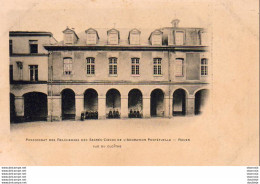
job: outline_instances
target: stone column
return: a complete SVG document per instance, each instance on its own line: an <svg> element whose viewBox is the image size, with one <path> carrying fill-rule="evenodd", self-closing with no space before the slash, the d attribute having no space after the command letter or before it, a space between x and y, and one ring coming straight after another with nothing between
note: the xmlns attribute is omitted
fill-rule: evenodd
<svg viewBox="0 0 260 184"><path fill-rule="evenodd" d="M48 116L47 120L50 121L60 121L62 118L62 109L61 100L61 96L48 96Z"/></svg>
<svg viewBox="0 0 260 184"><path fill-rule="evenodd" d="M100 96L99 94L98 99L98 119L105 119L106 117L106 96Z"/></svg>
<svg viewBox="0 0 260 184"><path fill-rule="evenodd" d="M128 96L121 96L121 118L128 118Z"/></svg>
<svg viewBox="0 0 260 184"><path fill-rule="evenodd" d="M84 110L84 95L76 95L75 98L75 107L76 115L75 120L80 120L81 116L81 114Z"/></svg>
<svg viewBox="0 0 260 184"><path fill-rule="evenodd" d="M194 115L195 105L195 96L188 96L186 99L186 115Z"/></svg>
<svg viewBox="0 0 260 184"><path fill-rule="evenodd" d="M171 116L171 108L172 110L171 105L172 105L171 100L173 100L169 97L171 96L165 96L165 115L163 116L168 117L170 118Z"/></svg>
<svg viewBox="0 0 260 184"><path fill-rule="evenodd" d="M149 118L150 116L150 96L143 96L143 117L145 118Z"/></svg>
<svg viewBox="0 0 260 184"><path fill-rule="evenodd" d="M15 96L15 109L16 115L18 118L22 118L24 115L24 97L22 96Z"/></svg>

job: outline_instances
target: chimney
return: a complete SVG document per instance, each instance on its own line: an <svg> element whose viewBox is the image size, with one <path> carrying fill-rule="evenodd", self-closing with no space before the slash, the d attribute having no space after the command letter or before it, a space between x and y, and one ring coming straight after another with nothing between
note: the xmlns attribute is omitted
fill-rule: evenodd
<svg viewBox="0 0 260 184"><path fill-rule="evenodd" d="M180 21L179 19L175 19L171 21L172 25L172 27L178 27L178 25Z"/></svg>

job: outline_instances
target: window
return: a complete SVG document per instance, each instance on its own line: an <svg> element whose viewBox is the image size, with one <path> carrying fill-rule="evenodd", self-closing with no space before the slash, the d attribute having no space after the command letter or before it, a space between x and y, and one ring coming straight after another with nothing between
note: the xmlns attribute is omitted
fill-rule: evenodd
<svg viewBox="0 0 260 184"><path fill-rule="evenodd" d="M200 32L200 41L201 45L208 45L208 40L207 33L204 32Z"/></svg>
<svg viewBox="0 0 260 184"><path fill-rule="evenodd" d="M175 44L178 45L183 45L184 43L184 33L179 31L176 31L175 34Z"/></svg>
<svg viewBox="0 0 260 184"><path fill-rule="evenodd" d="M140 38L139 34L130 34L130 44L133 45L139 45L140 43Z"/></svg>
<svg viewBox="0 0 260 184"><path fill-rule="evenodd" d="M154 34L152 38L152 45L161 45L162 43L162 35L160 34Z"/></svg>
<svg viewBox="0 0 260 184"><path fill-rule="evenodd" d="M36 40L29 40L30 49L30 53L38 53L38 41Z"/></svg>
<svg viewBox="0 0 260 184"><path fill-rule="evenodd" d="M204 58L201 60L201 76L207 76L208 74L208 59Z"/></svg>
<svg viewBox="0 0 260 184"><path fill-rule="evenodd" d="M87 44L96 44L96 37L97 39L96 33L88 33L87 36Z"/></svg>
<svg viewBox="0 0 260 184"><path fill-rule="evenodd" d="M38 81L38 65L29 65L30 79L30 81Z"/></svg>
<svg viewBox="0 0 260 184"><path fill-rule="evenodd" d="M184 59L182 58L177 58L175 61L175 76L179 77L177 76L183 76L184 74L184 69L183 71L184 65Z"/></svg>
<svg viewBox="0 0 260 184"><path fill-rule="evenodd" d="M10 41L9 39L9 54L11 55L13 52L13 45L11 44L13 44L11 39Z"/></svg>
<svg viewBox="0 0 260 184"><path fill-rule="evenodd" d="M12 81L13 81L13 65L10 65L9 68L9 80Z"/></svg>
<svg viewBox="0 0 260 184"><path fill-rule="evenodd" d="M65 45L66 44L72 44L73 42L73 34L71 33L66 33L64 36Z"/></svg>
<svg viewBox="0 0 260 184"><path fill-rule="evenodd" d="M64 64L64 75L71 75L72 73L72 58L64 58L63 62Z"/></svg>
<svg viewBox="0 0 260 184"><path fill-rule="evenodd" d="M153 71L154 75L162 75L162 64L161 63L162 59L160 58L154 58L153 61Z"/></svg>
<svg viewBox="0 0 260 184"><path fill-rule="evenodd" d="M118 34L116 33L110 33L108 39L108 44L118 44Z"/></svg>
<svg viewBox="0 0 260 184"><path fill-rule="evenodd" d="M86 57L87 65L87 75L94 75L95 73L95 58L91 57L87 58Z"/></svg>
<svg viewBox="0 0 260 184"><path fill-rule="evenodd" d="M140 74L139 70L140 72L140 66L139 68L140 64L139 60L141 59L138 58L132 58L131 61L132 65L130 66L132 67L131 70L132 75L138 75Z"/></svg>
<svg viewBox="0 0 260 184"><path fill-rule="evenodd" d="M117 58L113 57L109 58L109 75L117 75Z"/></svg>

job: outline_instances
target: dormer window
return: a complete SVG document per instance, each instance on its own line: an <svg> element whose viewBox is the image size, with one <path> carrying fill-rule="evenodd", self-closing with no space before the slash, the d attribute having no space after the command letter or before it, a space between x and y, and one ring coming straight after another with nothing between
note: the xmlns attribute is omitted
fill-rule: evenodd
<svg viewBox="0 0 260 184"><path fill-rule="evenodd" d="M65 44L72 44L73 42L73 34L68 34L68 33L64 35L64 40Z"/></svg>
<svg viewBox="0 0 260 184"><path fill-rule="evenodd" d="M107 32L108 36L108 44L111 45L117 45L119 42L119 31L115 29L112 29Z"/></svg>
<svg viewBox="0 0 260 184"><path fill-rule="evenodd" d="M97 42L99 38L97 31L91 28L85 31L86 33L86 44L89 45L97 44Z"/></svg>
<svg viewBox="0 0 260 184"><path fill-rule="evenodd" d="M203 31L200 31L199 33L200 41L200 45L205 45L203 46L208 45L207 41L208 43L207 33Z"/></svg>
<svg viewBox="0 0 260 184"><path fill-rule="evenodd" d="M157 31L152 32L150 38L151 44L154 45L162 45L162 32L159 30L155 30Z"/></svg>
<svg viewBox="0 0 260 184"><path fill-rule="evenodd" d="M64 35L64 44L75 44L77 42L78 38L78 37L73 29L69 29L68 27L63 31Z"/></svg>
<svg viewBox="0 0 260 184"><path fill-rule="evenodd" d="M176 31L175 34L175 44L178 45L184 45L184 32L182 31Z"/></svg>
<svg viewBox="0 0 260 184"><path fill-rule="evenodd" d="M139 45L140 43L140 33L142 32L138 31L140 30L134 29L130 31L129 34L129 39L128 37L129 41L129 44L132 45Z"/></svg>

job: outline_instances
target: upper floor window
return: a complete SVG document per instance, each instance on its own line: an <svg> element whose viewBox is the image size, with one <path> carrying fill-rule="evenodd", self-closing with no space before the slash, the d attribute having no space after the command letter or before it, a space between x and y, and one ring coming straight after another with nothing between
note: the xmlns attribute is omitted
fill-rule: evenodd
<svg viewBox="0 0 260 184"><path fill-rule="evenodd" d="M140 34L141 32L137 29L136 28L132 29L129 33L129 41L130 45L139 45L140 43Z"/></svg>
<svg viewBox="0 0 260 184"><path fill-rule="evenodd" d="M19 80L23 80L23 62L19 61L16 61L17 66L18 70L18 74Z"/></svg>
<svg viewBox="0 0 260 184"><path fill-rule="evenodd" d="M108 38L108 44L118 44L118 35L113 33L114 34L110 34Z"/></svg>
<svg viewBox="0 0 260 184"><path fill-rule="evenodd" d="M10 82L13 81L13 65L9 65L9 78Z"/></svg>
<svg viewBox="0 0 260 184"><path fill-rule="evenodd" d="M184 43L184 32L180 31L176 31L175 34L175 44L178 45L183 45Z"/></svg>
<svg viewBox="0 0 260 184"><path fill-rule="evenodd" d="M201 45L208 45L208 44L207 41L208 43L208 38L207 33L206 33L202 31L199 32L200 36L200 41Z"/></svg>
<svg viewBox="0 0 260 184"><path fill-rule="evenodd" d="M208 59L204 58L202 59L201 60L201 76L207 76L208 74Z"/></svg>
<svg viewBox="0 0 260 184"><path fill-rule="evenodd" d="M65 44L72 44L73 42L73 34L71 33L66 33L64 36L64 40Z"/></svg>
<svg viewBox="0 0 260 184"><path fill-rule="evenodd" d="M119 42L119 31L113 28L113 29L108 30L107 34L108 36L108 44L117 45Z"/></svg>
<svg viewBox="0 0 260 184"><path fill-rule="evenodd" d="M153 74L156 75L162 75L162 58L154 58L153 61Z"/></svg>
<svg viewBox="0 0 260 184"><path fill-rule="evenodd" d="M38 65L29 65L29 69L30 81L38 81Z"/></svg>
<svg viewBox="0 0 260 184"><path fill-rule="evenodd" d="M9 40L9 50L10 56L13 52L13 44L12 40Z"/></svg>
<svg viewBox="0 0 260 184"><path fill-rule="evenodd" d="M87 67L86 71L87 69L87 75L94 75L95 73L95 58L91 57L87 58L86 57Z"/></svg>
<svg viewBox="0 0 260 184"><path fill-rule="evenodd" d="M109 58L109 75L117 75L117 58L113 57Z"/></svg>
<svg viewBox="0 0 260 184"><path fill-rule="evenodd" d="M71 75L72 73L72 58L64 58L63 61L64 66L63 64L64 68L63 66L64 69L64 75Z"/></svg>
<svg viewBox="0 0 260 184"><path fill-rule="evenodd" d="M97 37L95 33L88 33L87 36L87 44L96 44L97 40Z"/></svg>
<svg viewBox="0 0 260 184"><path fill-rule="evenodd" d="M29 40L30 53L38 53L38 41L36 40Z"/></svg>
<svg viewBox="0 0 260 184"><path fill-rule="evenodd" d="M138 34L131 34L130 39L130 44L133 45L139 45L140 43L140 35Z"/></svg>
<svg viewBox="0 0 260 184"><path fill-rule="evenodd" d="M138 58L132 58L131 61L131 71L132 75L139 75L140 73L140 59Z"/></svg>
<svg viewBox="0 0 260 184"><path fill-rule="evenodd" d="M184 74L184 59L182 58L177 58L175 61L175 72L174 70L175 76L179 77L177 76L183 76Z"/></svg>
<svg viewBox="0 0 260 184"><path fill-rule="evenodd" d="M163 34L160 30L156 30L152 32L149 38L150 41L152 45L162 45L162 34Z"/></svg>

